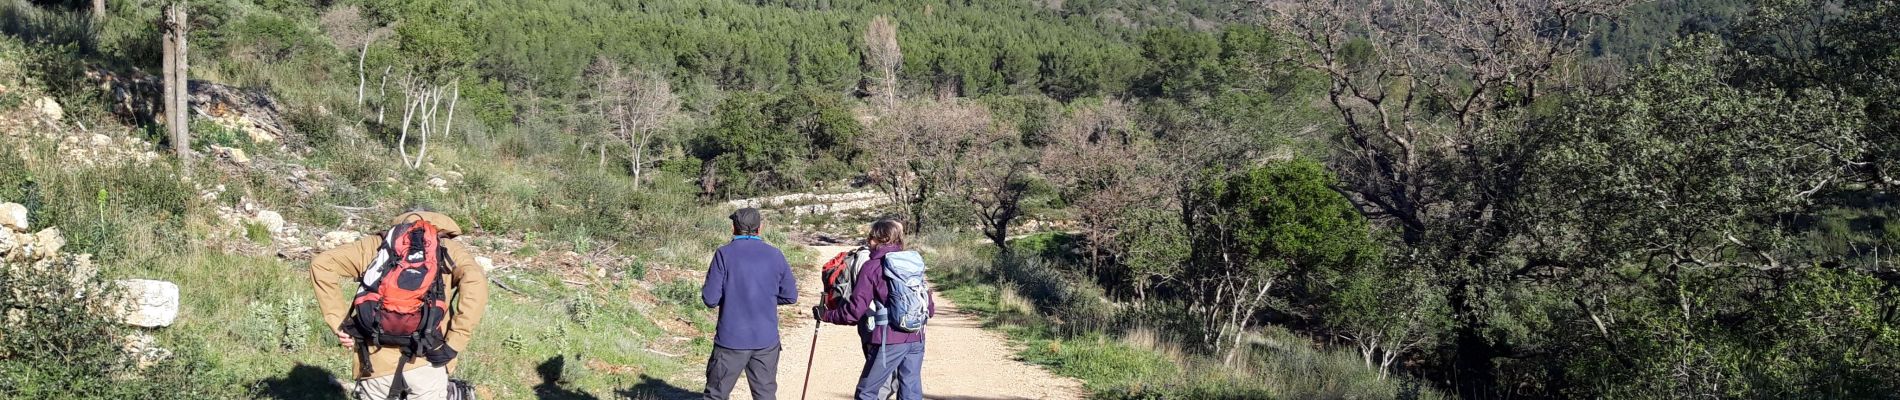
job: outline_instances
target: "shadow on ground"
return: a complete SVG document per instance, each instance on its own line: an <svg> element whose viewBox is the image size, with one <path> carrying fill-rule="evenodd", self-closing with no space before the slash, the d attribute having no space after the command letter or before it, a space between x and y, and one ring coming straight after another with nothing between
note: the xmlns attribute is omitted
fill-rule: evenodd
<svg viewBox="0 0 1900 400"><path fill-rule="evenodd" d="M562 372L565 366L565 356L555 356L537 366L536 370L542 382L532 388L538 400L599 400L597 396L580 391L567 389L562 387Z"/></svg>
<svg viewBox="0 0 1900 400"><path fill-rule="evenodd" d="M617 391L616 394L623 398L641 400L674 400L697 399L702 397L702 393L675 386L662 380L643 373L640 377L641 382L629 388Z"/></svg>
<svg viewBox="0 0 1900 400"><path fill-rule="evenodd" d="M253 384L253 395L262 398L294 400L315 399L348 399L347 391L339 382L337 376L322 368L299 363L281 377L259 380Z"/></svg>

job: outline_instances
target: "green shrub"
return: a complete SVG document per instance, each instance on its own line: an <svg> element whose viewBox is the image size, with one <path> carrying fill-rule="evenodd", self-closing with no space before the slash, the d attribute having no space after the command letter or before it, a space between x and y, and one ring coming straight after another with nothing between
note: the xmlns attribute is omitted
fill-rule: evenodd
<svg viewBox="0 0 1900 400"><path fill-rule="evenodd" d="M658 285L654 290L655 295L668 303L685 307L694 307L701 304L700 289L692 282L688 280L675 280Z"/></svg>
<svg viewBox="0 0 1900 400"><path fill-rule="evenodd" d="M138 359L124 355L120 345L137 330L118 323L98 300L112 295L111 287L96 279L73 283L68 275L77 265L61 261L42 269L14 264L0 266L0 313L8 317L0 337L0 397L12 398L189 399L215 398L231 396L202 378L213 371L192 342L158 342L158 346L172 348L171 355L141 369L137 364Z"/></svg>
<svg viewBox="0 0 1900 400"><path fill-rule="evenodd" d="M306 326L312 313L309 309L309 302L301 298L286 298L277 301L262 299L254 299L247 307L246 316L242 323L231 325L233 330L243 343L256 347L260 351L275 353L295 353L307 347L311 338L307 331Z"/></svg>

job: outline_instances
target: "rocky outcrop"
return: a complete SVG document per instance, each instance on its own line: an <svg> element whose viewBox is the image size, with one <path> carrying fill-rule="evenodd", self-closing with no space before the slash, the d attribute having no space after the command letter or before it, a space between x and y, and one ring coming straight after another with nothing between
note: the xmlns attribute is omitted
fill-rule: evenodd
<svg viewBox="0 0 1900 400"><path fill-rule="evenodd" d="M217 210L218 217L225 222L224 228L227 233L235 237L244 238L247 234L245 228L247 224L256 224L263 227L270 234L272 242L285 248L301 247L305 239L301 238L302 228L290 223L278 212L267 209L247 198L240 198L238 207L220 206Z"/></svg>
<svg viewBox="0 0 1900 400"><path fill-rule="evenodd" d="M48 301L91 300L101 313L117 312L116 317L125 324L146 328L166 327L172 324L178 316L180 303L179 287L171 282L143 279L118 280L111 285L118 290L99 291L95 280L99 272L88 254L62 253L67 242L59 229L50 227L30 234L25 207L14 203L0 203L0 270L28 269L62 278L77 291L78 298L42 299ZM123 338L122 349L142 368L171 357L171 352L158 346L155 337L141 330ZM4 320L7 325L22 319L18 313L32 313L31 309L11 309ZM47 296L32 290L15 287L13 292L0 294L6 296ZM0 333L14 327L0 327ZM102 298L98 293L112 294ZM74 293L61 291L47 293Z"/></svg>
<svg viewBox="0 0 1900 400"><path fill-rule="evenodd" d="M212 154L219 159L241 166L250 164L250 159L243 149L213 145L209 146Z"/></svg>
<svg viewBox="0 0 1900 400"><path fill-rule="evenodd" d="M205 118L225 127L242 132L254 143L280 143L293 146L302 146L301 138L292 131L282 106L265 90L255 88L247 89L201 80L193 80L188 82L189 102L194 118ZM157 123L156 119L163 107L160 103L162 77L135 70L125 74L94 65L87 70L87 78L97 84L111 106L114 114L123 122L135 125Z"/></svg>
<svg viewBox="0 0 1900 400"><path fill-rule="evenodd" d="M363 237L362 233L351 231L333 231L325 234L319 239L315 251L326 251L359 240Z"/></svg>
<svg viewBox="0 0 1900 400"><path fill-rule="evenodd" d="M735 208L744 207L754 207L764 209L781 209L794 215L827 214L874 209L890 203L889 197L875 191L860 191L855 192L824 194L802 193L768 197L735 200L729 201L728 205Z"/></svg>

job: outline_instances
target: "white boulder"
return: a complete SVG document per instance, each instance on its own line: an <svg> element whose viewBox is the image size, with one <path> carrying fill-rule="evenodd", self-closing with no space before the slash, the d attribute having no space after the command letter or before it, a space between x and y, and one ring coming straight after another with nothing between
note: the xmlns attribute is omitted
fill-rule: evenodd
<svg viewBox="0 0 1900 400"><path fill-rule="evenodd" d="M177 285L166 281L140 279L119 280L116 283L122 291L123 298L121 319L127 324L143 327L158 327L169 326L176 319L179 307L179 291Z"/></svg>
<svg viewBox="0 0 1900 400"><path fill-rule="evenodd" d="M286 225L286 222L282 215L274 211L268 210L258 210L251 220L263 226L270 232L274 234L282 233Z"/></svg>
<svg viewBox="0 0 1900 400"><path fill-rule="evenodd" d="M0 226L18 232L27 232L29 225L27 209L22 205L15 203L4 203L0 205Z"/></svg>
<svg viewBox="0 0 1900 400"><path fill-rule="evenodd" d="M494 271L497 268L491 258L480 256L476 256L474 259L475 263L482 268L485 273Z"/></svg>
<svg viewBox="0 0 1900 400"><path fill-rule="evenodd" d="M57 121L62 119L64 115L63 107L54 99L50 97L41 97L35 101L34 106L37 111L42 115L52 120Z"/></svg>

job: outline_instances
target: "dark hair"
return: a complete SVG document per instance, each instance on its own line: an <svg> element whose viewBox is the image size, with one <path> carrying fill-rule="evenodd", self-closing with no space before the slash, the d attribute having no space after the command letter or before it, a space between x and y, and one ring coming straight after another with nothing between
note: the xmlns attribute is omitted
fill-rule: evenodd
<svg viewBox="0 0 1900 400"><path fill-rule="evenodd" d="M731 219L734 233L742 235L755 235L759 233L762 217L758 209L748 207L737 210L728 217Z"/></svg>
<svg viewBox="0 0 1900 400"><path fill-rule="evenodd" d="M901 248L905 243L905 235L903 223L893 219L881 219L871 224L871 231L869 237L870 241L882 244L898 244Z"/></svg>

